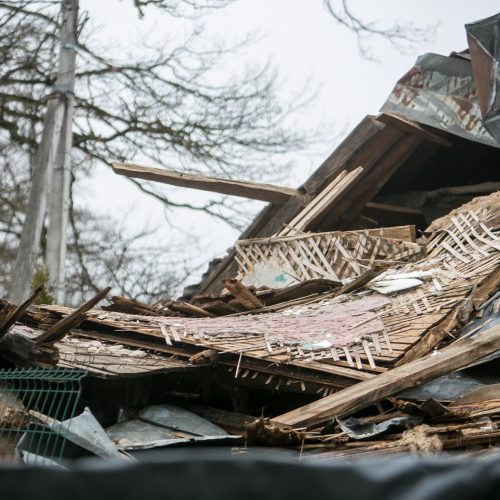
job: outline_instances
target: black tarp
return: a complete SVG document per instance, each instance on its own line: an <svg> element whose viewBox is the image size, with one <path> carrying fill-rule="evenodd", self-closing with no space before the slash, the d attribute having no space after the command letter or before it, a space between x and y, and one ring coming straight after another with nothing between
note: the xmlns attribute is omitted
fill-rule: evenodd
<svg viewBox="0 0 500 500"><path fill-rule="evenodd" d="M0 469L0 498L7 500L89 500L166 500L197 499L218 500L267 500L320 500L324 499L349 500L437 500L500 499L500 455L465 459L440 457L428 458L406 455L351 462L315 462L277 455L258 454L250 456L231 456L229 449L207 450L202 448L147 455L139 462L126 464L98 461L74 463L69 471L35 468Z"/></svg>

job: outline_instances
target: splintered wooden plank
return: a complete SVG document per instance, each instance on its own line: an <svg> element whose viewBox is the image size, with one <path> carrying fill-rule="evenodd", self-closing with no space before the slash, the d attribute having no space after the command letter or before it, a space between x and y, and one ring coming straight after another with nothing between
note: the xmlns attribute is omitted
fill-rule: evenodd
<svg viewBox="0 0 500 500"><path fill-rule="evenodd" d="M12 326L24 313L27 309L35 300L40 294L44 288L43 285L37 288L28 299L18 306L11 309L7 306L5 306L5 314L0 315L0 338L2 338L9 330Z"/></svg>
<svg viewBox="0 0 500 500"><path fill-rule="evenodd" d="M422 358L393 369L322 399L273 418L276 423L292 426L309 428L331 419L336 416L349 415L378 402L387 397L409 388L414 387L440 376L464 367L500 349L500 326L496 326L485 332L456 342L440 351L436 354L432 353Z"/></svg>
<svg viewBox="0 0 500 500"><path fill-rule="evenodd" d="M325 211L330 210L337 200L341 199L344 193L355 183L357 178L363 173L364 169L362 166L359 166L351 172L344 171L336 178L315 198L290 222L289 226L279 233L280 236L291 234L294 229L300 231L305 231L312 227L323 216Z"/></svg>
<svg viewBox="0 0 500 500"><path fill-rule="evenodd" d="M51 344L63 338L68 332L70 330L81 324L86 317L85 313L91 309L107 295L111 289L111 287L107 287L99 292L92 298L70 314L53 325L46 331L33 339L37 345L42 345Z"/></svg>
<svg viewBox="0 0 500 500"><path fill-rule="evenodd" d="M232 280L225 279L224 284L227 289L246 310L250 310L257 309L264 307L265 303L256 297L257 296L237 279L230 279Z"/></svg>
<svg viewBox="0 0 500 500"><path fill-rule="evenodd" d="M377 121L371 116L367 116L358 125L311 176L303 186L309 201L319 193L341 172L346 169L350 171L360 165L369 168L401 134L399 130L389 127ZM284 223L290 222L303 208L302 199L293 197L280 207L267 205L238 239L244 239L271 236L281 229ZM222 278L233 278L237 272L237 268L234 258L234 250L232 250L225 259L212 269L202 281L197 293L219 293L223 287Z"/></svg>
<svg viewBox="0 0 500 500"><path fill-rule="evenodd" d="M477 289L474 294L473 300L473 304L475 308L479 308L486 300L489 297L495 293L500 287L500 266L493 273L489 275L480 283L478 285Z"/></svg>
<svg viewBox="0 0 500 500"><path fill-rule="evenodd" d="M399 128L404 131L417 135L427 140L446 147L451 147L451 143L443 137L432 132L417 123L392 113L381 113L377 116L377 120L387 125L391 125Z"/></svg>
<svg viewBox="0 0 500 500"><path fill-rule="evenodd" d="M168 308L179 312L198 317L215 317L216 315L197 306L188 303L183 301L172 301L168 303Z"/></svg>
<svg viewBox="0 0 500 500"><path fill-rule="evenodd" d="M207 191L270 202L276 205L282 205L292 197L302 198L302 194L297 190L290 188L268 184L248 181L232 180L206 176L198 174L193 174L131 164L117 163L112 164L113 171L117 174L182 187Z"/></svg>

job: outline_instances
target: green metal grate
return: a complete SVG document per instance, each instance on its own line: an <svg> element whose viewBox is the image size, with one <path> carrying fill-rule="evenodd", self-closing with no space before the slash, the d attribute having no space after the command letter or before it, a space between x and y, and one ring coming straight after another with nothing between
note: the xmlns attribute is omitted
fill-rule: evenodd
<svg viewBox="0 0 500 500"><path fill-rule="evenodd" d="M66 441L64 434L70 423L65 421L75 416L81 392L81 381L86 375L85 370L73 370L61 368L45 369L40 368L18 369L0 370L0 464L20 463L42 465L58 465L62 460Z"/></svg>

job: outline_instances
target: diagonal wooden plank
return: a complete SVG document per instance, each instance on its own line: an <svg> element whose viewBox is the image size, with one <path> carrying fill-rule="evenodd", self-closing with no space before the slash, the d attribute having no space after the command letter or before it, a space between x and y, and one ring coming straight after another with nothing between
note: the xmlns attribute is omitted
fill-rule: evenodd
<svg viewBox="0 0 500 500"><path fill-rule="evenodd" d="M399 128L404 131L417 135L427 140L448 148L452 146L451 142L437 133L435 133L428 128L408 119L393 113L385 113L383 112L378 115L376 119L381 122L387 125L392 125Z"/></svg>
<svg viewBox="0 0 500 500"><path fill-rule="evenodd" d="M56 323L43 333L34 339L33 339L37 345L42 345L51 344L63 338L69 330L78 326L86 317L85 313L95 306L99 302L104 298L111 289L111 287L107 287L96 294L95 296L75 310L69 315Z"/></svg>
<svg viewBox="0 0 500 500"><path fill-rule="evenodd" d="M175 171L123 163L112 163L113 170L116 174L182 187L207 191L270 202L276 205L281 205L288 201L291 197L302 198L302 193L298 190L290 188L263 183L251 182L253 181L231 180L197 174L184 173Z"/></svg>
<svg viewBox="0 0 500 500"><path fill-rule="evenodd" d="M279 424L309 428L330 420L337 416L349 415L378 402L405 389L417 386L444 374L467 366L500 349L500 326L495 326L487 331L472 337L457 341L442 350L393 369L322 399L276 417L272 420Z"/></svg>

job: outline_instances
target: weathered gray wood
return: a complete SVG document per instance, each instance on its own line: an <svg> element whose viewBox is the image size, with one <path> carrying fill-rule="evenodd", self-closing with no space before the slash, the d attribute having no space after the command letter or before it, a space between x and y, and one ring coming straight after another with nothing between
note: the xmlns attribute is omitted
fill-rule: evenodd
<svg viewBox="0 0 500 500"><path fill-rule="evenodd" d="M298 427L305 427L309 428L338 416L348 415L367 407L403 390L420 385L439 376L464 367L500 349L500 326L496 326L485 332L466 339L457 341L435 354L430 354L422 358L393 369L322 399L289 412L278 416L273 419L276 423Z"/></svg>
<svg viewBox="0 0 500 500"><path fill-rule="evenodd" d="M48 367L56 365L59 359L59 352L57 348L51 345L47 346L43 346L37 345L35 341L25 335L15 332L11 332L0 339L0 357L8 360L18 366L31 366Z"/></svg>
<svg viewBox="0 0 500 500"><path fill-rule="evenodd" d="M9 299L15 303L23 302L28 296L30 292L30 283L39 249L40 237L47 204L47 194L50 188L52 176L52 167L59 135L63 124L65 108L65 87L68 68L65 62L67 50L61 44L56 83L53 94L49 97L41 141L35 158L32 179L32 183L27 210L15 263L13 267L11 282L9 289ZM73 4L77 4L77 0L66 0L60 4L63 23L60 41L64 41L63 34L72 15Z"/></svg>
<svg viewBox="0 0 500 500"><path fill-rule="evenodd" d="M65 302L65 269L68 211L68 206L71 172L71 154L75 77L75 67L77 36L76 36L78 17L78 0L63 0L63 22L61 27L60 40L61 44L59 64L60 70L56 86L64 90L64 115L61 129L58 134L57 149L52 170L52 177L51 188L48 203L48 220L46 259L50 280L55 286L55 294L57 302L61 304Z"/></svg>
<svg viewBox="0 0 500 500"><path fill-rule="evenodd" d="M231 180L206 176L198 174L183 173L174 171L131 164L117 163L112 163L113 170L116 174L188 188L196 189L230 195L271 202L276 205L281 205L294 196L299 198L303 195L295 189L268 184L237 180Z"/></svg>

